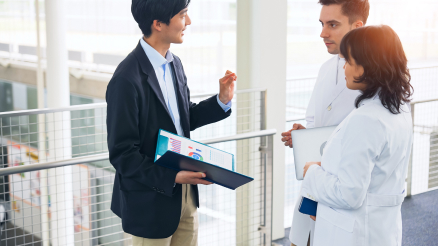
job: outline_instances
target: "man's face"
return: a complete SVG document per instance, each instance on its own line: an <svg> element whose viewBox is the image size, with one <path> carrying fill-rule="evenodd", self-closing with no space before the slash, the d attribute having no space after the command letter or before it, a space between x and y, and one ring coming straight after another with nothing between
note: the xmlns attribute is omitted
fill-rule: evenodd
<svg viewBox="0 0 438 246"><path fill-rule="evenodd" d="M163 25L162 33L166 43L183 43L183 38L186 27L187 26L191 24L191 20L189 16L188 15L188 9L186 8L182 10L171 19L169 25Z"/></svg>
<svg viewBox="0 0 438 246"><path fill-rule="evenodd" d="M340 44L344 36L351 30L352 30L355 23L351 24L349 22L349 18L342 13L342 5L336 4L327 5L322 6L320 17L320 21L322 25L322 31L320 36L323 40L330 54L340 54Z"/></svg>

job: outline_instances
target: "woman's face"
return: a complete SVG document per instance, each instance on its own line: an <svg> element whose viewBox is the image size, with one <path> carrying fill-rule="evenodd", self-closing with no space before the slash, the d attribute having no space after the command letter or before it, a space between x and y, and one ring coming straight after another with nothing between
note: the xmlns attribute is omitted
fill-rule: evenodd
<svg viewBox="0 0 438 246"><path fill-rule="evenodd" d="M346 82L346 86L351 90L362 90L362 91L366 89L367 85L363 83L358 83L354 82L356 78L358 78L363 75L364 71L364 69L361 65L357 65L354 59L350 55L350 62L346 62L344 66Z"/></svg>

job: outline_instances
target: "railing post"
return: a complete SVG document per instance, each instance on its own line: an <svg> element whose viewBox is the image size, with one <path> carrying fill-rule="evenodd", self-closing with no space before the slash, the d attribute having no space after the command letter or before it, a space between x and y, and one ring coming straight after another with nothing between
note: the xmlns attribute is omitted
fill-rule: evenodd
<svg viewBox="0 0 438 246"><path fill-rule="evenodd" d="M413 143L411 149L409 164L408 166L407 185L407 192L406 196L409 197L412 195L412 173L413 155ZM411 104L411 110L413 129L413 133L414 135L415 131L414 129L415 127L415 104ZM413 140L415 136L413 135L413 136Z"/></svg>
<svg viewBox="0 0 438 246"><path fill-rule="evenodd" d="M265 185L264 184L265 191L264 204L265 202L264 210L266 231L265 232L265 245L272 245L272 233L273 227L272 227L273 205L272 207L273 199L273 143L274 135L265 137L267 138L267 147L265 155Z"/></svg>
<svg viewBox="0 0 438 246"><path fill-rule="evenodd" d="M262 216L259 231L263 232L264 236L263 241L262 240L263 245L270 246L272 241L272 196L273 184L272 180L273 174L273 157L273 135L260 138L260 151L261 165L262 181L261 194L263 198L261 206L261 212ZM261 91L260 120L260 129L265 131L266 127L266 91Z"/></svg>
<svg viewBox="0 0 438 246"><path fill-rule="evenodd" d="M267 125L266 120L266 108L267 104L266 99L266 90L260 92L260 130L266 130Z"/></svg>

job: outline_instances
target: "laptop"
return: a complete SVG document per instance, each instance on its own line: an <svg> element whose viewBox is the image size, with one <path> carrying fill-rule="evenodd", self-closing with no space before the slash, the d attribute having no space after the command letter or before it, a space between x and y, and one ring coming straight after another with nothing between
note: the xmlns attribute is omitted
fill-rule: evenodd
<svg viewBox="0 0 438 246"><path fill-rule="evenodd" d="M292 131L291 136L292 134L293 147L294 159L296 176L297 180L303 180L303 169L307 162L320 162L324 148L328 139L335 130L337 126L331 126L329 127L323 127L307 129L299 130Z"/></svg>

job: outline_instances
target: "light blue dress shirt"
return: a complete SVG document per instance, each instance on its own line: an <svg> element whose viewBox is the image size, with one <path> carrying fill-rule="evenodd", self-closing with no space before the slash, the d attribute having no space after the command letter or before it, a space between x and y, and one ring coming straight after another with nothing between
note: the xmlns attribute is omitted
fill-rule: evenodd
<svg viewBox="0 0 438 246"><path fill-rule="evenodd" d="M174 84L170 63L173 62L174 58L171 52L168 51L165 58L157 51L147 43L146 43L143 38L139 41L152 65L156 74L165 102L177 131L178 135L185 136L181 126L176 94ZM217 102L226 113L231 107L231 102L225 105L219 99L217 94Z"/></svg>

